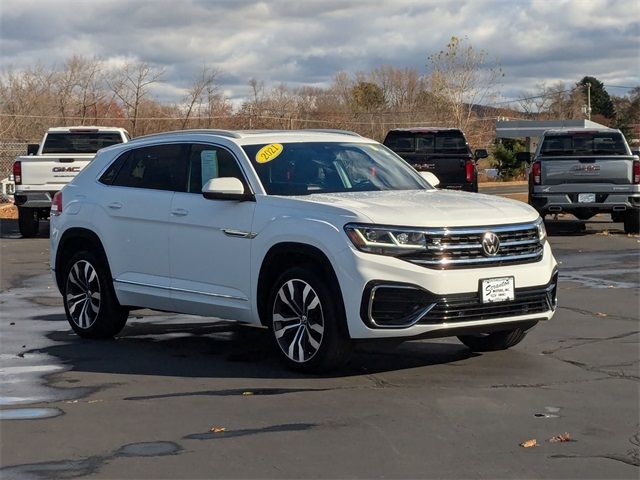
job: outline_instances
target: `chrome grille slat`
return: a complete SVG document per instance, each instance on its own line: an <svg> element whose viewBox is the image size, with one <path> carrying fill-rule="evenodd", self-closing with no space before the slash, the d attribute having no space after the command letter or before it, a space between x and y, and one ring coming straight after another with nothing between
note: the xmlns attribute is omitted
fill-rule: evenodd
<svg viewBox="0 0 640 480"><path fill-rule="evenodd" d="M423 324L433 324L462 322L522 315L541 313L554 309L553 299L558 279L555 276L551 283L546 288L534 288L516 289L514 301L483 304L477 294L465 294L441 298L437 303L418 323Z"/></svg>
<svg viewBox="0 0 640 480"><path fill-rule="evenodd" d="M475 266L494 266L507 264L528 263L538 261L543 255L543 246L538 237L538 231L535 224L520 224L516 225L508 225L471 228L463 227L438 230L432 229L424 229L426 240L426 251L418 252L400 256L401 259L429 268L445 269L454 268L469 268ZM485 256L482 245L482 239L485 232L493 232L498 236L500 243L500 248L496 256Z"/></svg>

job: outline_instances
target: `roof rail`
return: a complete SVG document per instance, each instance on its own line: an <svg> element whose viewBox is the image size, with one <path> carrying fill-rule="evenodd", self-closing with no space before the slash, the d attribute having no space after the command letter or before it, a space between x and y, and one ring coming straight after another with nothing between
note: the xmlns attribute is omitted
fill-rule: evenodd
<svg viewBox="0 0 640 480"><path fill-rule="evenodd" d="M232 138L241 138L240 134L236 132L228 130L216 129L188 129L184 130L180 130L163 132L145 135L131 139L131 141L135 141L145 139L161 136L168 136L182 134L206 134L217 135Z"/></svg>
<svg viewBox="0 0 640 480"><path fill-rule="evenodd" d="M302 131L313 132L324 133L341 134L359 137L361 137L361 135L355 132L346 130L338 129L302 129Z"/></svg>

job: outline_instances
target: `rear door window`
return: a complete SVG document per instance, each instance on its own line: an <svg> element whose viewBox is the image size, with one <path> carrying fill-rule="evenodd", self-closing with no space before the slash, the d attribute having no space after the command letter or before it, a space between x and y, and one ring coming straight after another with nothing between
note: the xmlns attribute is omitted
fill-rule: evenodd
<svg viewBox="0 0 640 480"><path fill-rule="evenodd" d="M187 153L188 145L182 144L166 144L135 149L130 151L111 184L115 186L173 191L185 191L187 167Z"/></svg>

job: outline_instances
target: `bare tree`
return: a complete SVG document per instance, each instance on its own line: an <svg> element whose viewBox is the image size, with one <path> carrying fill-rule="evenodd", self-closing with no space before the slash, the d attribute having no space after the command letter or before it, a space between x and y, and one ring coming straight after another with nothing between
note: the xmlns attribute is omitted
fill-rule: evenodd
<svg viewBox="0 0 640 480"><path fill-rule="evenodd" d="M466 129L472 116L475 106L486 104L496 93L500 78L504 76L501 68L497 61L489 59L486 50L476 50L472 45L468 45L466 37L462 39L453 36L444 49L428 57L428 64L429 80L432 93L441 99L449 108L455 126L462 129Z"/></svg>
<svg viewBox="0 0 640 480"><path fill-rule="evenodd" d="M164 69L158 69L145 62L140 62L132 64L127 63L122 70L116 73L108 82L109 87L116 97L121 101L126 112L131 126L131 135L136 136L137 132L139 114L143 101L148 94L150 86L159 81L164 73Z"/></svg>
<svg viewBox="0 0 640 480"><path fill-rule="evenodd" d="M194 109L199 110L204 100L205 96L209 99L215 90L215 84L216 80L219 75L219 71L205 65L192 83L184 100L186 107L181 125L181 129L185 129L194 110Z"/></svg>

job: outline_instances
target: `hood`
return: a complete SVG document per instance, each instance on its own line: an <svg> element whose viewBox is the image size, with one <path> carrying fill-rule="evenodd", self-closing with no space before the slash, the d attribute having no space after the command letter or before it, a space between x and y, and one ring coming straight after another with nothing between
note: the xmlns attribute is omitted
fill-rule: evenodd
<svg viewBox="0 0 640 480"><path fill-rule="evenodd" d="M538 213L530 206L522 202L501 197L467 192L434 189L430 190L353 192L345 193L317 194L296 198L298 199L343 208L370 219L371 223L383 225L430 227L481 226L520 223L537 220Z"/></svg>

